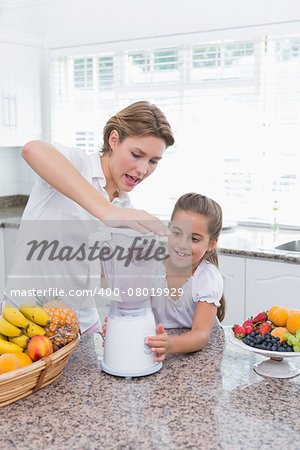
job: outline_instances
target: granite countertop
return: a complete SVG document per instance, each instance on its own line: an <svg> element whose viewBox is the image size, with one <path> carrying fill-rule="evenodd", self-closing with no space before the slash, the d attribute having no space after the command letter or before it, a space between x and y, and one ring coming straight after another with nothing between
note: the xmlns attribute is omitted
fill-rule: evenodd
<svg viewBox="0 0 300 450"><path fill-rule="evenodd" d="M213 330L207 346L200 352L182 355L169 355L159 373L129 380L108 375L100 370L101 344L99 335L83 336L79 345L69 358L69 362L62 375L56 382L27 397L0 409L1 427L0 446L6 450L18 448L29 449L99 449L105 447L109 449L248 449L287 448L291 450L299 450L299 433L300 429L299 410L300 377L282 380L260 377L252 369L254 363L263 359L260 355L243 350L229 342L230 329L226 327ZM292 358L294 365L300 367L300 358ZM172 333L181 333L178 329Z"/></svg>
<svg viewBox="0 0 300 450"><path fill-rule="evenodd" d="M5 228L3 227L10 228L19 228L20 223L23 212L25 207L28 200L28 195L16 195L14 196L10 196L0 197L0 227Z"/></svg>
<svg viewBox="0 0 300 450"><path fill-rule="evenodd" d="M275 249L277 246L291 241L300 239L300 231L286 230L282 229L275 233L270 229L264 227L244 226L239 226L227 231L222 231L218 242L219 252L223 254L268 259L300 264L300 252L294 252Z"/></svg>

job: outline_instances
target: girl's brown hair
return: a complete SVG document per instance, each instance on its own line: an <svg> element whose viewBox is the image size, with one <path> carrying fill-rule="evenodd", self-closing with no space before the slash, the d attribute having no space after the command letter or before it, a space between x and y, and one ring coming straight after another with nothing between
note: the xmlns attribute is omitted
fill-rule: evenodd
<svg viewBox="0 0 300 450"><path fill-rule="evenodd" d="M213 241L219 237L222 227L222 210L219 204L213 200L203 195L195 193L188 193L183 195L177 200L172 213L171 220L173 220L178 210L189 211L202 214L207 218L208 224L208 232L210 237L210 241ZM203 257L205 259L213 264L218 268L218 251L216 245L211 251L207 251ZM223 293L220 301L220 305L217 310L217 317L221 322L225 316L225 299Z"/></svg>
<svg viewBox="0 0 300 450"><path fill-rule="evenodd" d="M151 135L156 137L161 138L165 141L166 147L168 147L174 144L174 137L170 125L162 111L157 106L153 105L146 101L140 101L130 105L109 119L104 128L103 133L103 146L101 151L103 155L112 151L109 144L109 138L112 131L115 130L119 133L119 142L123 142L128 137L139 137L147 135Z"/></svg>

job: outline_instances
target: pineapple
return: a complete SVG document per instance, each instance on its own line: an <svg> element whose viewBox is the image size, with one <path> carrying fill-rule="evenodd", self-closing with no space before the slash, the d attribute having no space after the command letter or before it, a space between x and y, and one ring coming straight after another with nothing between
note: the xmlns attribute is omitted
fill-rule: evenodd
<svg viewBox="0 0 300 450"><path fill-rule="evenodd" d="M39 299L39 302L45 311L48 315L50 320L50 325L45 327L46 334L51 340L53 344L59 348L76 339L78 332L80 332L79 325L79 321L77 316L74 310L70 306L58 299L47 301Z"/></svg>

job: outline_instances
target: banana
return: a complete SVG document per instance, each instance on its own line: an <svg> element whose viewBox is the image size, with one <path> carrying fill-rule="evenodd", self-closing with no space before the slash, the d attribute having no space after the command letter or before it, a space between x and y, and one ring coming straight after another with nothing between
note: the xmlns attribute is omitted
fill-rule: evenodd
<svg viewBox="0 0 300 450"><path fill-rule="evenodd" d="M21 347L13 343L6 341L0 340L0 354L9 353L14 353L21 352L24 350Z"/></svg>
<svg viewBox="0 0 300 450"><path fill-rule="evenodd" d="M43 308L39 307L33 303L24 303L19 307L19 311L28 319L39 325L44 326L50 325L50 321L49 317Z"/></svg>
<svg viewBox="0 0 300 450"><path fill-rule="evenodd" d="M15 307L9 304L5 304L2 308L2 313L5 319L15 326L22 328L27 328L29 325L29 320Z"/></svg>
<svg viewBox="0 0 300 450"><path fill-rule="evenodd" d="M7 341L7 337L0 333L0 340Z"/></svg>
<svg viewBox="0 0 300 450"><path fill-rule="evenodd" d="M31 338L36 335L46 335L46 333L44 329L40 326L35 323L30 321L29 327L25 330L23 329L23 333L25 331L26 335L30 337Z"/></svg>
<svg viewBox="0 0 300 450"><path fill-rule="evenodd" d="M29 344L30 339L29 337L23 334L22 336L13 337L9 337L9 342L13 343L23 348L23 349L27 348L28 342Z"/></svg>
<svg viewBox="0 0 300 450"><path fill-rule="evenodd" d="M2 316L0 316L0 333L6 336L12 337L17 336L19 336L23 334L22 330L18 328L14 325L9 322Z"/></svg>

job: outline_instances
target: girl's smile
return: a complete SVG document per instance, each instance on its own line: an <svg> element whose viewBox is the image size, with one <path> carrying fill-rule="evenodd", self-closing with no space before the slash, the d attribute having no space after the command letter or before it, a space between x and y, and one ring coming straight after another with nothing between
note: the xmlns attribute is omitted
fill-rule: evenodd
<svg viewBox="0 0 300 450"><path fill-rule="evenodd" d="M184 253L178 250L174 249L174 252L181 258L185 258L190 257L192 253Z"/></svg>

